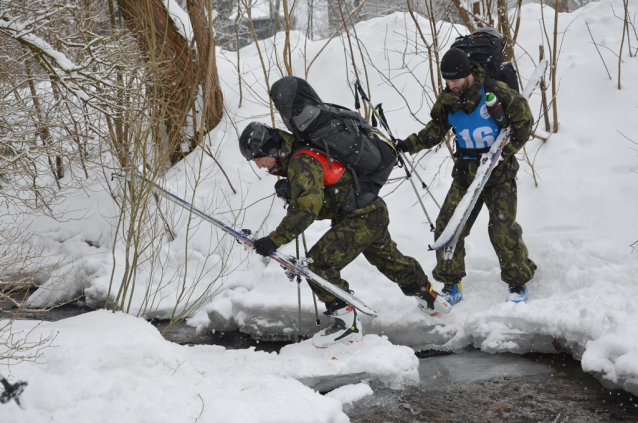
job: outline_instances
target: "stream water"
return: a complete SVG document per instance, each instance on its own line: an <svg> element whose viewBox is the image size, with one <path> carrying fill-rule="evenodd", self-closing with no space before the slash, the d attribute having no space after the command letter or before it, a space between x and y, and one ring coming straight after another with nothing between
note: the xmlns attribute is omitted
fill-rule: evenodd
<svg viewBox="0 0 638 423"><path fill-rule="evenodd" d="M344 410L353 423L366 423L399 422L403 423L440 422L579 422L638 422L638 397L624 391L606 389L592 376L582 371L580 363L567 355L533 354L520 355L508 354L489 354L472 349L451 354L424 351L416 353L420 360L420 383L401 390L393 390L372 384L374 395L366 397L350 405L345 405ZM166 340L184 345L215 344L231 349L252 348L269 352L278 351L289 342L259 342L240 332L210 333L197 334L195 329L181 322L163 334ZM70 303L45 313L27 314L23 318L55 321L91 311L88 307ZM163 331L168 326L168 321L152 321L159 331Z"/></svg>

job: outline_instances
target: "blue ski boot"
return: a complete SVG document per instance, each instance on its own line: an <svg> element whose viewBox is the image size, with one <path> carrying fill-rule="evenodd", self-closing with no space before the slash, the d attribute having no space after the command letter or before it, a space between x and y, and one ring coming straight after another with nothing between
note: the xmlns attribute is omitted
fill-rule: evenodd
<svg viewBox="0 0 638 423"><path fill-rule="evenodd" d="M508 300L507 301L515 303L526 302L527 298L527 285L511 285L510 283L509 288Z"/></svg>
<svg viewBox="0 0 638 423"><path fill-rule="evenodd" d="M450 305L454 305L463 300L462 286L461 282L454 284L445 284L442 290L441 294L446 300Z"/></svg>

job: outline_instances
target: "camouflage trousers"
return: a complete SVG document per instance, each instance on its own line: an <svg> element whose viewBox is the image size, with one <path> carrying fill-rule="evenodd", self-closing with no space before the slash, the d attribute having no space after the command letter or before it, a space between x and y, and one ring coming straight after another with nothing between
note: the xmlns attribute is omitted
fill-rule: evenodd
<svg viewBox="0 0 638 423"><path fill-rule="evenodd" d="M331 227L311 249L308 255L314 261L308 266L311 270L341 289L349 291L349 283L340 276L341 270L361 254L384 275L393 282L397 283L405 295L415 295L423 289L428 289L430 284L427 277L418 261L411 257L405 256L399 251L388 230L389 218L387 206L381 198L377 198L373 203L377 207L370 212L362 215L349 216L333 219ZM310 283L311 288L322 302L334 302L335 297Z"/></svg>
<svg viewBox="0 0 638 423"><path fill-rule="evenodd" d="M537 267L528 256L528 250L522 238L522 227L515 221L517 212L517 189L515 177L496 174L496 181L492 181L493 174L483 190L462 232L457 244L455 252L451 260L444 260L443 255L443 248L436 251L437 265L433 272L433 277L437 280L444 283L458 283L466 276L465 265L465 251L464 240L468 235L484 204L488 207L489 217L488 231L491 243L499 260L501 271L501 279L508 284L522 285L531 280ZM463 197L469 185L468 181L463 182L463 178L455 178L442 206L436 222L435 239L439 236L452 216L456 207Z"/></svg>

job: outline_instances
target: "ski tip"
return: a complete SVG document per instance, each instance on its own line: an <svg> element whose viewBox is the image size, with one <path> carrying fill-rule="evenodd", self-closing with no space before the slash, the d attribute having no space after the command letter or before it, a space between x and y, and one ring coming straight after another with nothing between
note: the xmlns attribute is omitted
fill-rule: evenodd
<svg viewBox="0 0 638 423"><path fill-rule="evenodd" d="M372 317L377 317L377 313L372 309L368 306L361 300L353 294L349 294L350 298L348 299L344 299L349 305L355 308L362 313Z"/></svg>
<svg viewBox="0 0 638 423"><path fill-rule="evenodd" d="M453 245L447 245L444 250L444 255L443 253L444 260L448 261L452 260L454 255L456 246L456 242L454 242Z"/></svg>
<svg viewBox="0 0 638 423"><path fill-rule="evenodd" d="M431 244L433 245L428 244L428 251L436 251L441 248L441 247L446 244L440 245L436 245L436 242L435 244Z"/></svg>
<svg viewBox="0 0 638 423"><path fill-rule="evenodd" d="M360 307L359 306L355 307L357 310L364 314L372 317L376 317L378 316L376 312L368 307Z"/></svg>

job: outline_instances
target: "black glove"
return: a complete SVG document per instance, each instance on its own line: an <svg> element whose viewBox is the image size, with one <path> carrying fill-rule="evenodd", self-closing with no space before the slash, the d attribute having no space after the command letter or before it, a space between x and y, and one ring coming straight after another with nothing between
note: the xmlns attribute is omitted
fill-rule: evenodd
<svg viewBox="0 0 638 423"><path fill-rule="evenodd" d="M279 179L275 185L276 195L287 203L291 202L291 188L290 183L288 179Z"/></svg>
<svg viewBox="0 0 638 423"><path fill-rule="evenodd" d="M410 142L409 138L404 140L398 139L397 138L396 146L398 150L405 153L409 153L410 147Z"/></svg>
<svg viewBox="0 0 638 423"><path fill-rule="evenodd" d="M253 246L256 252L261 255L267 257L274 253L278 248L272 240L267 236L262 238L261 238L254 241Z"/></svg>

